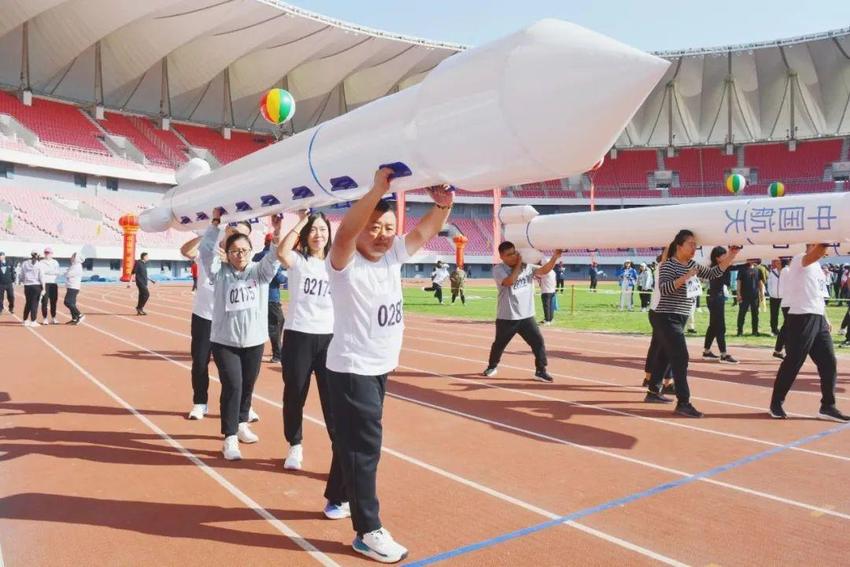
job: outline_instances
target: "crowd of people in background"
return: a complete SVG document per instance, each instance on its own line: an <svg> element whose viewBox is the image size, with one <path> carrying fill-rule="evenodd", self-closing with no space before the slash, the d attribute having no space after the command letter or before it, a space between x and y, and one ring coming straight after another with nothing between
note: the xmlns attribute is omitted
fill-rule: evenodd
<svg viewBox="0 0 850 567"><path fill-rule="evenodd" d="M6 258L5 252L0 252L0 315L7 309L10 314L15 315L15 299L14 286L20 284L24 289L24 307L22 311L22 324L27 327L35 327L60 324L57 318L57 310L59 295L59 279L64 276L66 289L63 305L69 310L70 318L66 324L78 325L85 317L77 307L77 298L81 289L83 257L78 253L72 253L68 268L62 269L54 256L53 248L47 246L40 254L38 250L32 250L29 259L16 263ZM39 310L42 321L38 321Z"/></svg>

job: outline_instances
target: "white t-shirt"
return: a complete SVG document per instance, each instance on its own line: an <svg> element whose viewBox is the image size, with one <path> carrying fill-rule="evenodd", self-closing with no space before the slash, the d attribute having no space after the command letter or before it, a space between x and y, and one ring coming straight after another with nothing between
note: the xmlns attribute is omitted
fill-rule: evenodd
<svg viewBox="0 0 850 567"><path fill-rule="evenodd" d="M791 278L783 285L783 304L786 300L789 308L789 314L806 314L825 315L825 304L823 294L823 282L825 278L820 262L815 262L806 267L802 267L802 259L806 254L802 253L793 257L789 265Z"/></svg>
<svg viewBox="0 0 850 567"><path fill-rule="evenodd" d="M529 264L523 264L522 268L512 286L504 286L500 283L506 278L510 276L513 270L505 264L501 263L493 267L493 273L498 292L497 320L520 320L535 317L535 311L533 289L533 282L534 276L540 266Z"/></svg>
<svg viewBox="0 0 850 567"><path fill-rule="evenodd" d="M298 252L292 250L293 263L287 271L290 299L284 328L296 331L313 334L332 334L334 329L334 318L332 298L329 289L329 282L328 269L325 261L312 256L306 259Z"/></svg>
<svg viewBox="0 0 850 567"><path fill-rule="evenodd" d="M771 267L769 270L767 284L767 292L770 297L775 299L777 298L781 298L779 291L779 285L780 273L782 272Z"/></svg>
<svg viewBox="0 0 850 567"><path fill-rule="evenodd" d="M653 287L650 299L650 303L649 310L654 311L658 307L660 300L659 278L654 276L653 281ZM660 265L655 269L660 269Z"/></svg>
<svg viewBox="0 0 850 567"><path fill-rule="evenodd" d="M432 283L442 286L449 277L449 270L445 267L436 268L432 278Z"/></svg>
<svg viewBox="0 0 850 567"><path fill-rule="evenodd" d="M778 297L782 298L781 307L788 307L786 290L791 283L792 276L790 271L790 267L787 265L781 269L777 289Z"/></svg>
<svg viewBox="0 0 850 567"><path fill-rule="evenodd" d="M83 269L81 261L78 261L71 264L67 270L65 275L66 279L66 286L68 289L81 290L81 282L83 273Z"/></svg>
<svg viewBox="0 0 850 567"><path fill-rule="evenodd" d="M198 277L197 288L193 300L193 306L192 313L200 318L211 321L213 316L214 292L214 286L210 280L201 262L197 261L198 273ZM220 268L220 258L216 257L213 261L214 269L217 272Z"/></svg>
<svg viewBox="0 0 850 567"><path fill-rule="evenodd" d="M61 272L58 261L53 258L45 258L39 262L43 276L43 282L46 284L55 284Z"/></svg>
<svg viewBox="0 0 850 567"><path fill-rule="evenodd" d="M546 274L542 276L537 277L539 284L541 293L555 293L556 289L556 275L552 269L551 271Z"/></svg>
<svg viewBox="0 0 850 567"><path fill-rule="evenodd" d="M403 237L396 237L391 249L378 262L371 262L356 252L347 266L340 270L335 270L327 259L327 268L332 294L338 299L333 302L334 323L333 330L334 336L329 346L327 356L327 368L335 372L374 376L387 374L398 366L404 328L401 277L401 266L409 257Z"/></svg>

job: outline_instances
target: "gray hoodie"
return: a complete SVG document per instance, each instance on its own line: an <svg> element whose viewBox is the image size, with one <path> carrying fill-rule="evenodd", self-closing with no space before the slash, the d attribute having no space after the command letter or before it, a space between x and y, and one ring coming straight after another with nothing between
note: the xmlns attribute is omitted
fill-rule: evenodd
<svg viewBox="0 0 850 567"><path fill-rule="evenodd" d="M199 256L201 264L215 290L210 342L234 347L245 348L263 344L268 338L268 285L278 270L279 262L275 253L266 254L260 262L250 262L242 272L237 271L228 264L214 262L218 255L219 226L211 226L205 233L199 248Z"/></svg>

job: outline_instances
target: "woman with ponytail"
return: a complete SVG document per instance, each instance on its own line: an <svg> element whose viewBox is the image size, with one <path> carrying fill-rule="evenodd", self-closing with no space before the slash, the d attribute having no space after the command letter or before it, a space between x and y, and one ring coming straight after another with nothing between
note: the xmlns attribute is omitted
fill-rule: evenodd
<svg viewBox="0 0 850 567"><path fill-rule="evenodd" d="M668 249L668 260L659 266L659 300L652 323L654 332L657 336L661 351L668 359L672 368L677 400L676 413L684 416L697 418L703 415L690 402L690 393L687 381L687 371L689 358L685 336L685 327L692 306L697 296L701 294L701 286L698 278L713 280L722 277L738 253L738 249L732 249L712 268L699 265L693 259L696 249L696 241L692 232L688 230L680 230ZM673 401L661 394L662 373L654 367L645 401L652 403L667 403Z"/></svg>

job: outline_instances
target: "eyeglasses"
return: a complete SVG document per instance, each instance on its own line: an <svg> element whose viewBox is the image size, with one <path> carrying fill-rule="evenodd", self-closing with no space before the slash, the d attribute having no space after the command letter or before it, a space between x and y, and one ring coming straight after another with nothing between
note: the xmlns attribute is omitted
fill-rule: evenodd
<svg viewBox="0 0 850 567"><path fill-rule="evenodd" d="M229 249L228 254L235 256L244 256L248 255L251 251L250 249Z"/></svg>

